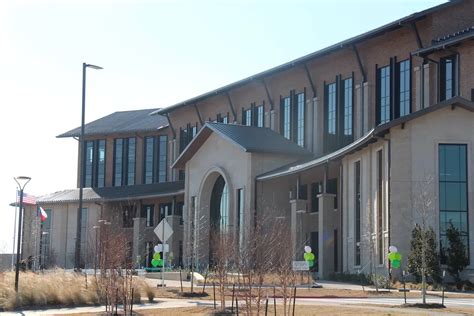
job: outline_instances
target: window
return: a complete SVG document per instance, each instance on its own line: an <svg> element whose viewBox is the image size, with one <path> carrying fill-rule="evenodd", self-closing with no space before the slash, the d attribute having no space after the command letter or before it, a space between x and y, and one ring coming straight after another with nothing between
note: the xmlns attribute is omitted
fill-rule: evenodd
<svg viewBox="0 0 474 316"><path fill-rule="evenodd" d="M335 196L334 205L334 209L337 209L338 207L338 196L337 198L338 192L338 183L337 178L332 178L334 179L329 179L327 183L327 190L326 188L327 193L333 194L337 196Z"/></svg>
<svg viewBox="0 0 474 316"><path fill-rule="evenodd" d="M141 217L146 219L146 226L149 227L153 227L154 225L154 206L152 205L143 205L142 208L142 215Z"/></svg>
<svg viewBox="0 0 474 316"><path fill-rule="evenodd" d="M45 211L47 215L47 217L45 221L41 223L40 248L40 264L43 268L44 267L48 266L49 262L50 251L51 237L51 209L45 209ZM38 207L38 211L39 213L39 209Z"/></svg>
<svg viewBox="0 0 474 316"><path fill-rule="evenodd" d="M184 128L180 128L180 154L197 134L197 124L193 126L190 125L192 124L186 124L188 125Z"/></svg>
<svg viewBox="0 0 474 316"><path fill-rule="evenodd" d="M307 184L302 184L304 185L300 185L298 189L298 199L303 200L307 200L307 195L308 188Z"/></svg>
<svg viewBox="0 0 474 316"><path fill-rule="evenodd" d="M162 221L166 216L168 216L172 215L172 203L161 203L159 206L159 211L160 209L158 223Z"/></svg>
<svg viewBox="0 0 474 316"><path fill-rule="evenodd" d="M150 137L145 137L144 146L145 153L144 154L144 183L147 184L153 183L154 181L153 177L154 173L154 155L155 141L155 137L149 136Z"/></svg>
<svg viewBox="0 0 474 316"><path fill-rule="evenodd" d="M86 149L85 154L84 179L84 187L105 187L105 140L96 140L94 141L85 141L85 145Z"/></svg>
<svg viewBox="0 0 474 316"><path fill-rule="evenodd" d="M136 214L136 210L135 206L126 206L122 208L123 226L124 228L128 228L133 227L133 218L135 218Z"/></svg>
<svg viewBox="0 0 474 316"><path fill-rule="evenodd" d="M134 185L135 183L135 168L136 148L136 139L134 138L128 138L128 146L127 151L128 149L127 164L127 180L126 184L129 185Z"/></svg>
<svg viewBox="0 0 474 316"><path fill-rule="evenodd" d="M222 123L227 124L228 124L228 115L227 115L223 117L222 118Z"/></svg>
<svg viewBox="0 0 474 316"><path fill-rule="evenodd" d="M84 258L85 259L86 259L88 247L88 208L82 208L81 213L81 227L80 225L81 233L80 246L81 262L81 266L85 266Z"/></svg>
<svg viewBox="0 0 474 316"><path fill-rule="evenodd" d="M455 95L456 75L455 77L456 69L456 55L452 55L454 56L449 56L441 59L440 64L440 97L441 101L446 100L451 98Z"/></svg>
<svg viewBox="0 0 474 316"><path fill-rule="evenodd" d="M332 135L336 135L336 116L337 112L336 107L337 109L336 87L336 83L331 83L326 86L327 96L327 133Z"/></svg>
<svg viewBox="0 0 474 316"><path fill-rule="evenodd" d="M240 249L242 249L244 240L245 225L244 220L244 189L238 189L237 192L237 199L238 205L237 203L238 219L238 225L239 241Z"/></svg>
<svg viewBox="0 0 474 316"><path fill-rule="evenodd" d="M347 79L343 80L343 86L344 92L343 96L344 112L344 125L343 123L344 130L343 132L344 136L352 136L353 132L352 133L353 127L353 81L351 77Z"/></svg>
<svg viewBox="0 0 474 316"><path fill-rule="evenodd" d="M361 165L360 161L356 161L354 165L354 179L355 181L354 186L355 222L355 265L360 267L361 263L361 249L360 245L361 239Z"/></svg>
<svg viewBox="0 0 474 316"><path fill-rule="evenodd" d="M398 62L398 74L399 78L398 83L398 109L395 117L401 117L410 114L411 96L411 91L410 86L411 82L410 77L411 70L410 63L410 59Z"/></svg>
<svg viewBox="0 0 474 316"><path fill-rule="evenodd" d="M378 258L379 264L383 264L384 260L383 241L383 153L381 149L377 153L377 232Z"/></svg>
<svg viewBox="0 0 474 316"><path fill-rule="evenodd" d="M93 185L93 168L94 148L94 141L86 141L86 151L85 172L85 187L92 187Z"/></svg>
<svg viewBox="0 0 474 316"><path fill-rule="evenodd" d="M220 227L223 232L227 232L227 231L229 227L229 199L228 188L227 184L225 184L222 190L222 194L220 202Z"/></svg>
<svg viewBox="0 0 474 316"><path fill-rule="evenodd" d="M252 114L253 105L248 109L246 109L242 108L242 125L251 126L253 125Z"/></svg>
<svg viewBox="0 0 474 316"><path fill-rule="evenodd" d="M151 261L153 257L154 251L154 249L153 242L149 241L147 242L146 243L146 247L145 251L146 253L144 266L147 267L151 267Z"/></svg>
<svg viewBox="0 0 474 316"><path fill-rule="evenodd" d="M319 210L319 204L318 197L317 197L322 191L322 184L321 182L311 183L311 212L318 212Z"/></svg>
<svg viewBox="0 0 474 316"><path fill-rule="evenodd" d="M256 107L257 126L258 127L264 127L264 108L263 104L261 105Z"/></svg>
<svg viewBox="0 0 474 316"><path fill-rule="evenodd" d="M136 154L136 138L120 138L114 140L114 186L131 185L135 185L135 176Z"/></svg>
<svg viewBox="0 0 474 316"><path fill-rule="evenodd" d="M390 77L391 75L390 66L385 66L377 69L377 92L378 96L377 100L378 112L377 123L382 124L390 121L391 113L391 81Z"/></svg>
<svg viewBox="0 0 474 316"><path fill-rule="evenodd" d="M184 202L177 202L176 207L176 213L173 215L180 216L180 225L183 225L184 223L183 214L184 206Z"/></svg>
<svg viewBox="0 0 474 316"><path fill-rule="evenodd" d="M144 154L144 182L145 184L166 182L167 178L167 169L168 165L167 158L168 143L168 139L166 135L155 136L145 137Z"/></svg>
<svg viewBox="0 0 474 316"><path fill-rule="evenodd" d="M282 133L285 138L290 139L291 139L291 99L290 97L286 97L282 99L282 109L281 113L282 117Z"/></svg>
<svg viewBox="0 0 474 316"><path fill-rule="evenodd" d="M445 252L448 245L447 242L446 231L451 224L460 231L462 239L468 251L469 251L468 209L468 190L467 151L467 145L463 144L439 144L439 198L440 220L440 251L442 263L446 262Z"/></svg>
<svg viewBox="0 0 474 316"><path fill-rule="evenodd" d="M305 95L304 93L300 93L296 95L297 109L297 126L296 128L297 132L296 141L299 146L304 147L305 143Z"/></svg>

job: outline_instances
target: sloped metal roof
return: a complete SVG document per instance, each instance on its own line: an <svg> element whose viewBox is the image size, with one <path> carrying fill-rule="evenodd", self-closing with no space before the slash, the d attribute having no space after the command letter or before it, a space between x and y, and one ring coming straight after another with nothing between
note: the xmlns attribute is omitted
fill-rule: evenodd
<svg viewBox="0 0 474 316"><path fill-rule="evenodd" d="M121 201L142 198L151 198L175 195L184 193L184 181L178 181L174 182L170 182L116 187L92 188L83 188L83 201L88 202L104 202ZM78 202L79 200L79 189L72 189L55 192L37 198L37 204L58 204Z"/></svg>
<svg viewBox="0 0 474 316"><path fill-rule="evenodd" d="M190 159L213 132L227 140L238 147L245 152L266 153L278 154L294 156L310 156L312 153L268 128L230 124L207 122L199 132L183 151L172 166L174 168L183 168L186 162Z"/></svg>
<svg viewBox="0 0 474 316"><path fill-rule="evenodd" d="M302 65L313 59L332 53L345 48L349 48L368 39L376 37L403 27L408 24L424 18L428 15L456 4L461 3L466 0L451 0L447 2L407 16L384 25L364 33L340 42L291 61L256 74L213 90L173 105L154 111L151 115L168 113L181 107L194 104L210 97L222 94L232 89L240 87L253 81L257 81L272 75L292 68L298 65Z"/></svg>
<svg viewBox="0 0 474 316"><path fill-rule="evenodd" d="M116 112L96 120L85 125L85 136L104 135L119 133L140 132L155 131L164 128L168 126L168 122L166 117L161 115L151 116L149 114L157 109L145 109L141 110L123 111ZM80 137L81 128L79 127L57 136L58 138L71 137Z"/></svg>

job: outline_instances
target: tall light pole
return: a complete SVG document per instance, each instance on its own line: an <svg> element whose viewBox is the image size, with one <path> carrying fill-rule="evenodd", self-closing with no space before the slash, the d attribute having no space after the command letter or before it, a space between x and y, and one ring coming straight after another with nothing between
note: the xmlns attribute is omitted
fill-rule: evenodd
<svg viewBox="0 0 474 316"><path fill-rule="evenodd" d="M19 176L14 178L14 179L18 186L20 190L19 218L18 222L18 226L17 249L16 257L15 280L15 291L18 292L19 275L20 255L22 239L22 230L23 208L23 191L26 185L31 179L30 177L23 176Z"/></svg>
<svg viewBox="0 0 474 316"><path fill-rule="evenodd" d="M79 196L79 205L77 215L77 227L75 249L75 268L80 269L81 235L82 216L83 202L84 174L84 168L86 153L85 144L84 140L85 128L85 104L86 82L86 69L90 68L98 70L104 69L102 67L90 64L83 63L82 72L82 106L81 127L81 131L79 140L80 152L80 170L79 175L80 179Z"/></svg>

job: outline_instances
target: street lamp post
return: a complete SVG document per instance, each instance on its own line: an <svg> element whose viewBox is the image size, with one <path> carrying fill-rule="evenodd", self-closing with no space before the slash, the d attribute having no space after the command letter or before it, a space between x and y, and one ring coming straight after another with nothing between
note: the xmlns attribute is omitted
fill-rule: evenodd
<svg viewBox="0 0 474 316"><path fill-rule="evenodd" d="M82 72L82 104L81 127L81 131L79 140L80 150L80 170L79 177L80 175L79 200L79 206L77 216L77 227L75 249L75 268L80 269L81 233L82 216L83 200L84 176L84 168L86 154L85 151L85 144L84 140L85 128L85 104L86 82L86 69L90 68L98 70L104 69L102 67L90 64L83 63Z"/></svg>
<svg viewBox="0 0 474 316"><path fill-rule="evenodd" d="M18 186L20 190L19 218L18 225L17 249L16 257L15 280L15 292L18 292L19 275L20 255L22 239L22 231L23 209L23 191L26 185L32 178L24 176L20 176L14 178L14 179Z"/></svg>

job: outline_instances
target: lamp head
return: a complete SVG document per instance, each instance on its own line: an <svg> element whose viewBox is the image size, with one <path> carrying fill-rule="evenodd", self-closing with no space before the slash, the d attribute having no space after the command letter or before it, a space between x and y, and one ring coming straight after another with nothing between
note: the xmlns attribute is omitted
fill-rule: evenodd
<svg viewBox="0 0 474 316"><path fill-rule="evenodd" d="M103 68L99 66L90 64L85 64L85 67L90 68L97 70L102 70Z"/></svg>
<svg viewBox="0 0 474 316"><path fill-rule="evenodd" d="M23 190L26 185L31 179L31 177L23 176L17 176L19 177L15 177L14 179L17 183L21 190Z"/></svg>

